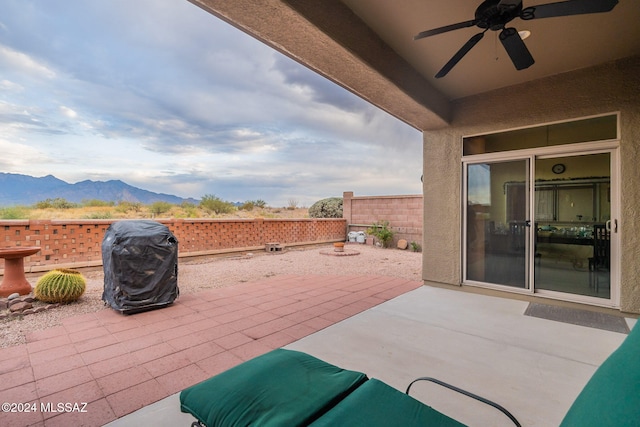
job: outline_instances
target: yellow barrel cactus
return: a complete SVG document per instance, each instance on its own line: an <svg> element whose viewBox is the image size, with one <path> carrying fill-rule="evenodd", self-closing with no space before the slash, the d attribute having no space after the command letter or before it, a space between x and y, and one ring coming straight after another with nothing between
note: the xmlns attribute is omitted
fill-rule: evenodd
<svg viewBox="0 0 640 427"><path fill-rule="evenodd" d="M41 301L49 303L66 303L74 301L80 298L86 290L86 280L80 272L70 269L61 268L55 269L47 273L38 280L34 289L34 294L35 298Z"/></svg>

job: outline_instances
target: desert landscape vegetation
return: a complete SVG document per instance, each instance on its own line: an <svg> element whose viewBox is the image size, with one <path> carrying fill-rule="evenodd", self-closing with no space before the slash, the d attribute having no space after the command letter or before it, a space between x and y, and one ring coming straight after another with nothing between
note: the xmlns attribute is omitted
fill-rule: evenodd
<svg viewBox="0 0 640 427"><path fill-rule="evenodd" d="M296 199L288 199L287 206L279 207L272 207L262 200L251 200L240 203L233 203L222 199L214 195L205 195L198 203L184 202L180 204L174 204L163 201L159 201L149 204L126 201L113 202L96 199L84 200L79 203L74 203L62 198L47 199L28 206L16 206L0 207L0 220L15 220L26 219L30 220L51 219L139 219L166 218L309 218L309 208L301 207Z"/></svg>

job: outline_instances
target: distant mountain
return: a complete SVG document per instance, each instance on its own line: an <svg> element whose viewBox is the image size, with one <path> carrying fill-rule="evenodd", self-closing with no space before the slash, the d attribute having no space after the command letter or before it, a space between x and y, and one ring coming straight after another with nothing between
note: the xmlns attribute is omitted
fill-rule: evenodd
<svg viewBox="0 0 640 427"><path fill-rule="evenodd" d="M70 184L51 175L38 178L26 175L6 173L0 173L0 206L27 205L32 205L39 201L48 199L63 198L70 202L79 203L85 200L95 199L110 202L128 201L149 204L159 201L163 201L174 204L179 204L185 201L196 203L196 199L185 199L172 195L148 191L127 184L119 180L101 181L84 180L75 184Z"/></svg>

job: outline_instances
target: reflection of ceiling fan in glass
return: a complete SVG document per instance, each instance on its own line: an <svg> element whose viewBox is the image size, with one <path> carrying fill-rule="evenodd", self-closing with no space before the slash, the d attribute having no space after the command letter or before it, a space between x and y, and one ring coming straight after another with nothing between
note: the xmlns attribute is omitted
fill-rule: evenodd
<svg viewBox="0 0 640 427"><path fill-rule="evenodd" d="M489 30L496 31L501 30L499 37L507 53L518 70L526 69L535 62L532 56L515 28L505 26L516 17L525 20L605 12L611 11L617 4L619 0L570 0L523 8L522 0L486 0L477 8L474 19L418 33L413 39L416 40L459 29L476 26L484 30L470 38L463 46L434 77L439 78L444 77L483 37L485 32Z"/></svg>

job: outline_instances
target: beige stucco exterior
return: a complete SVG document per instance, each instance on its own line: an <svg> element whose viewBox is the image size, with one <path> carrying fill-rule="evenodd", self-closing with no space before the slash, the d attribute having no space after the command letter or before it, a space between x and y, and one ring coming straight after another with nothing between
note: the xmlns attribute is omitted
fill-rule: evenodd
<svg viewBox="0 0 640 427"><path fill-rule="evenodd" d="M411 45L412 62L401 48L413 41L401 31L413 21L412 8L395 8L402 26L384 14L384 2L369 2L365 9L380 7L379 14L368 24L348 6L358 2L339 0L314 1L306 0L188 0L200 7L340 85L422 132L424 136L424 205L423 278L427 284L460 287L462 280L462 208L462 136L485 134L517 128L522 128L610 113L618 113L620 122L619 183L621 206L618 220L621 235L619 256L620 274L620 293L613 306L621 311L640 314L640 269L635 265L640 249L640 225L637 220L640 198L640 106L640 58L633 49L612 57L623 59L562 74L535 74L542 66L518 72L519 81L529 81L520 85L510 85L499 77L514 78L511 68L507 74L492 74L493 87L506 87L493 91L475 91L478 95L453 100L436 86L418 64L421 60L412 56L418 48ZM620 45L635 47L634 26L626 22L637 10L627 3L627 14L618 18L616 31L626 38L615 37ZM567 70L548 47L547 67L557 70ZM467 72L460 74L465 79L481 80L471 62L467 62ZM589 64L598 64L610 57L601 53ZM578 51L598 52L580 43ZM607 53L613 53L616 46L608 45ZM394 49L385 39L399 43ZM533 75L552 75L536 80ZM454 48L440 46L448 52Z"/></svg>
<svg viewBox="0 0 640 427"><path fill-rule="evenodd" d="M640 270L638 263L640 252L640 223L638 219L640 204L640 110L640 58L636 57L588 69L565 74L456 101L451 126L442 130L424 132L424 218L423 279L428 282L458 286L462 283L462 238L462 166L462 136L480 134L614 112L620 113L620 192L621 208L618 220L620 236L620 311L640 314Z"/></svg>

